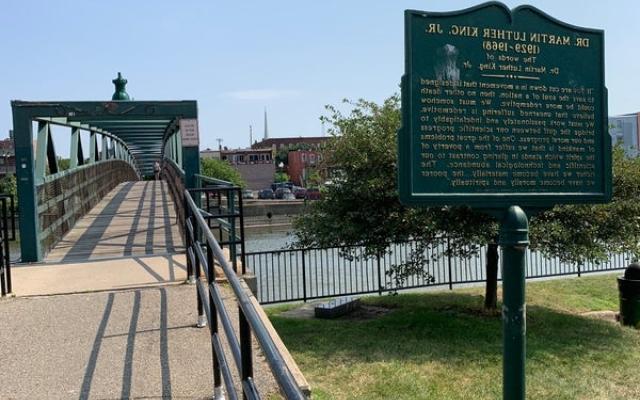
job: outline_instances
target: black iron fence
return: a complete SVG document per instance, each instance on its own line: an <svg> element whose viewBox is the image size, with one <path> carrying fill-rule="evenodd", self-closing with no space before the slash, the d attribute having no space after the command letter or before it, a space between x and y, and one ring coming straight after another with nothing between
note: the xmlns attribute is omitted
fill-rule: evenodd
<svg viewBox="0 0 640 400"><path fill-rule="evenodd" d="M195 276L197 290L198 326L209 325L213 358L214 386L215 399L221 396L223 382L229 399L237 399L236 387L232 373L232 364L228 362L223 347L221 333L226 337L226 341L241 380L242 395L246 399L260 399L259 394L253 379L252 334L262 348L266 360L283 394L289 399L305 399L304 394L287 366L286 362L271 333L275 332L267 319L259 311L260 305L253 298L248 286L238 277L237 272L227 260L229 255L224 254L210 227L205 215L192 196L192 191L200 203L203 195L208 198L210 193L216 194L224 188L184 190L185 224L188 274ZM221 268L237 302L238 322L238 336L230 317L230 312L225 305L220 285L216 280L215 271L216 265ZM233 192L237 187L227 187Z"/></svg>
<svg viewBox="0 0 640 400"><path fill-rule="evenodd" d="M366 257L365 249L359 246L326 248L315 248L254 252L245 253L245 258L248 269L254 272L257 278L258 298L261 304L265 304L371 293L377 293L435 286L447 286L451 289L456 285L483 282L487 279L485 265L486 251L483 247L477 254L469 258L447 257L446 244L429 247L425 250L425 258L432 261L425 263L421 272L410 276L400 285L394 278L392 267L408 260L412 251L417 250L414 242L392 244L382 256ZM612 254L606 263L587 263L580 265L563 262L557 258L549 258L540 253L528 250L527 255L526 278L538 278L618 270L626 267L631 260L631 254ZM501 272L500 267L497 275L500 280Z"/></svg>
<svg viewBox="0 0 640 400"><path fill-rule="evenodd" d="M229 251L229 256L234 271L238 271L238 261L245 252L242 188L229 182L197 174L195 176L198 189L190 189L191 193L199 200L202 214L219 245L223 248L227 247ZM245 273L246 266L243 260L240 260L241 274Z"/></svg>
<svg viewBox="0 0 640 400"><path fill-rule="evenodd" d="M0 194L0 295L3 296L12 293L11 267L10 258L9 241L16 239L15 224L14 199L12 195Z"/></svg>

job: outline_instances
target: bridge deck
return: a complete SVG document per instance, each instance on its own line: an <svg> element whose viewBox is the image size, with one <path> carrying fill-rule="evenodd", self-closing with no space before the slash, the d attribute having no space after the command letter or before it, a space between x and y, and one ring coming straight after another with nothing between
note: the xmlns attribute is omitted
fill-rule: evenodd
<svg viewBox="0 0 640 400"><path fill-rule="evenodd" d="M184 250L173 203L165 181L147 181L145 182L128 182L118 185L95 207L80 220L76 224L48 254L44 260L48 263L65 263L80 262L110 258L165 254L171 254Z"/></svg>

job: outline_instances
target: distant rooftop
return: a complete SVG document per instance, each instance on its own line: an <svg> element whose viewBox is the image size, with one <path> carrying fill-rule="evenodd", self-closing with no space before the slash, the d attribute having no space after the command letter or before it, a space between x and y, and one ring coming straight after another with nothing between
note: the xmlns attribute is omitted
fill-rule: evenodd
<svg viewBox="0 0 640 400"><path fill-rule="evenodd" d="M260 141L253 144L251 148L277 147L281 147L298 144L304 143L305 144L320 144L328 140L331 137L323 136L312 137L308 136L301 136L297 137L293 137L273 138L264 139Z"/></svg>

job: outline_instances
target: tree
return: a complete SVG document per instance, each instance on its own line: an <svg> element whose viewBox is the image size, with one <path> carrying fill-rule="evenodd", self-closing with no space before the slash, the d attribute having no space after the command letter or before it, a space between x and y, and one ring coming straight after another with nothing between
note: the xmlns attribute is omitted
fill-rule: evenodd
<svg viewBox="0 0 640 400"><path fill-rule="evenodd" d="M448 253L435 256L447 256L468 257L478 252L480 247L495 240L497 227L492 218L464 207L408 208L399 202L397 190L397 156L396 137L400 122L400 102L397 95L386 99L382 105L363 100L354 102L344 101L352 108L347 116L333 106L327 106L328 115L321 119L330 126L329 132L335 139L328 142L323 155L323 165L332 167L332 184L325 186L322 200L316 202L294 221L299 246L330 246L363 244L367 256L382 255L390 243L412 240L416 245L406 262L391 267L390 276L401 286L410 275L419 274L429 278L424 272L424 264L435 260L427 258L425 250L429 246L448 245Z"/></svg>
<svg viewBox="0 0 640 400"><path fill-rule="evenodd" d="M540 250L550 256L579 265L589 262L602 262L608 260L609 254L621 252L631 252L636 259L640 258L640 176L640 158L630 158L625 156L624 150L620 147L616 147L613 152L613 194L611 202L604 204L570 205L559 206L532 218L531 225L532 248Z"/></svg>
<svg viewBox="0 0 640 400"><path fill-rule="evenodd" d="M18 198L17 193L17 185L16 176L13 174L9 174L0 179L0 194L8 194L14 197L15 206L17 207Z"/></svg>
<svg viewBox="0 0 640 400"><path fill-rule="evenodd" d="M309 172L305 182L305 186L311 188L317 188L321 186L323 184L324 180L322 175L318 169L316 168L309 167Z"/></svg>
<svg viewBox="0 0 640 400"><path fill-rule="evenodd" d="M274 175L274 182L278 183L283 182L289 182L290 180L290 178L288 174L284 172L276 172Z"/></svg>
<svg viewBox="0 0 640 400"><path fill-rule="evenodd" d="M59 158L58 161L58 167L59 171L64 171L70 169L70 159L68 158Z"/></svg>
<svg viewBox="0 0 640 400"><path fill-rule="evenodd" d="M322 161L333 170L332 184L325 187L323 199L314 203L294 223L298 237L298 246L330 246L364 244L368 255L381 255L389 243L410 240L416 241L418 245L406 264L395 266L391 272L399 284L409 275L422 272L424 263L429 261L420 254L428 245L448 245L448 252L440 256L470 257L483 246L488 245L486 265L487 279L485 307L496 308L498 254L496 221L491 217L464 207L408 208L399 203L396 185L396 133L400 122L399 99L394 95L381 105L366 101L347 102L353 109L345 116L336 107L327 106L329 115L321 119L331 125L330 133L335 139L328 142ZM622 149L616 148L613 155L613 199L609 204L587 205L563 205L530 217L530 232L531 248L547 255L580 265L586 262L603 262L612 253L627 251L640 259L640 179L640 158L626 158Z"/></svg>
<svg viewBox="0 0 640 400"><path fill-rule="evenodd" d="M201 173L206 176L231 182L236 185L245 188L246 184L238 171L231 166L228 162L217 159L209 158L201 158Z"/></svg>

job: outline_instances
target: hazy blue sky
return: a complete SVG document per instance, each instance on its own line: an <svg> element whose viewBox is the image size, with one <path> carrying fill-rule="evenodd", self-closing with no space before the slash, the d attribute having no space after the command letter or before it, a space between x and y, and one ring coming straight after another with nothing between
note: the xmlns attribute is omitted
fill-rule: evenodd
<svg viewBox="0 0 640 400"><path fill-rule="evenodd" d="M403 10L410 8L432 11L456 10L481 3L474 1L358 1L336 0L310 1L89 1L55 1L5 0L0 15L0 47L3 58L0 64L0 137L6 136L12 124L9 100L109 100L114 88L111 81L119 70L129 80L128 93L137 100L193 99L198 100L202 148L216 146L215 138L223 138L225 146L236 147L249 145L248 125L253 124L255 137L263 136L263 107L268 109L270 137L320 135L320 120L325 104L338 104L342 98L363 98L379 101L397 91L403 68ZM640 111L640 80L636 75L639 69L640 3L636 1L539 1L528 2L559 19L575 25L605 29L606 81L609 91L610 115ZM511 8L524 3L505 1Z"/></svg>

